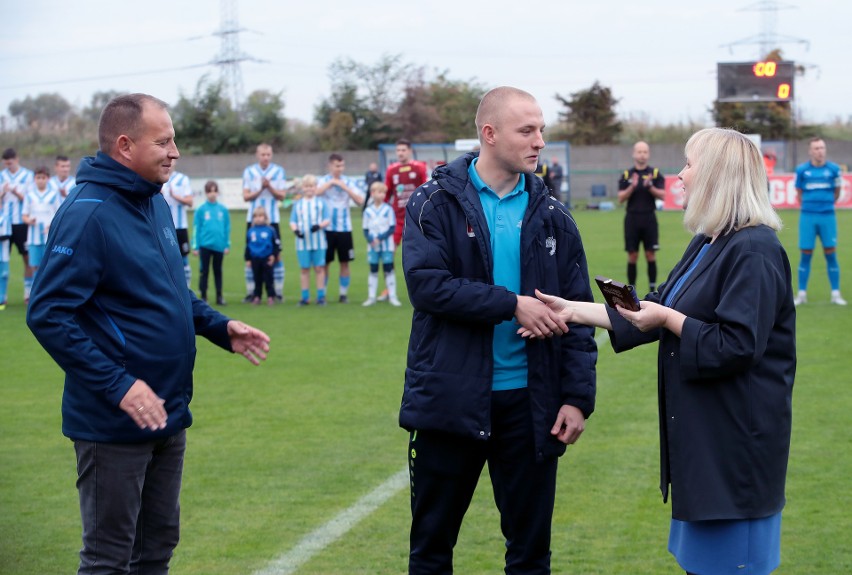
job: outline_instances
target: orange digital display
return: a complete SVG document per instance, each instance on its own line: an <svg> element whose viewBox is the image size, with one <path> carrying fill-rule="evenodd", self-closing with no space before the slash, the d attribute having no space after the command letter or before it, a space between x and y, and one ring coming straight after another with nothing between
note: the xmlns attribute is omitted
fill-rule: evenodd
<svg viewBox="0 0 852 575"><path fill-rule="evenodd" d="M752 62L717 63L718 101L723 102L752 102L789 101L793 99L794 93L794 86L795 64L790 61L750 61Z"/></svg>

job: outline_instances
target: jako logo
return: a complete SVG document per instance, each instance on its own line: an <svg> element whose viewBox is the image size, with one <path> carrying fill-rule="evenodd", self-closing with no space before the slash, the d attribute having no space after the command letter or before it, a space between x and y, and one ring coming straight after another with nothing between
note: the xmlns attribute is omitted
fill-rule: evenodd
<svg viewBox="0 0 852 575"><path fill-rule="evenodd" d="M171 229L167 227L163 227L162 229L165 237L168 242L173 246L177 246L177 241L175 236Z"/></svg>
<svg viewBox="0 0 852 575"><path fill-rule="evenodd" d="M69 256L73 255L74 251L72 248L64 246L55 245L51 251L55 253L61 254Z"/></svg>

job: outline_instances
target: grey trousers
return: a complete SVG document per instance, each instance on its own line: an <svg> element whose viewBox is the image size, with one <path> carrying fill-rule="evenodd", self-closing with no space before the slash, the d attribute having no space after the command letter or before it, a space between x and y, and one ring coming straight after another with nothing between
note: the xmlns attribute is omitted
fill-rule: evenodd
<svg viewBox="0 0 852 575"><path fill-rule="evenodd" d="M183 430L173 436L139 444L113 444L75 440L74 444L77 457L78 487L83 532L78 575L163 575L168 573L170 559L179 539L179 497L187 433Z"/></svg>

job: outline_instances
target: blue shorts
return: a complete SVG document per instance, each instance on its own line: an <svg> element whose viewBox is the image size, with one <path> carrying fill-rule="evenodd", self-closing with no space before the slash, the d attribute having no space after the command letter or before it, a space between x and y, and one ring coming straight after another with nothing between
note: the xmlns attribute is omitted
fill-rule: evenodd
<svg viewBox="0 0 852 575"><path fill-rule="evenodd" d="M45 251L45 244L37 245L33 245L29 244L27 249L29 256L29 265L33 267L39 266L43 258Z"/></svg>
<svg viewBox="0 0 852 575"><path fill-rule="evenodd" d="M392 264L394 260L394 251L383 251L379 252L370 248L368 251L367 257L368 263L374 265L379 263L388 264Z"/></svg>
<svg viewBox="0 0 852 575"><path fill-rule="evenodd" d="M308 269L312 267L323 267L326 263L326 249L314 249L312 250L297 250L297 258L301 269Z"/></svg>
<svg viewBox="0 0 852 575"><path fill-rule="evenodd" d="M809 251L814 249L816 244L816 237L819 236L823 248L834 248L837 244L837 224L834 212L826 213L821 213L801 212L799 224L799 249Z"/></svg>

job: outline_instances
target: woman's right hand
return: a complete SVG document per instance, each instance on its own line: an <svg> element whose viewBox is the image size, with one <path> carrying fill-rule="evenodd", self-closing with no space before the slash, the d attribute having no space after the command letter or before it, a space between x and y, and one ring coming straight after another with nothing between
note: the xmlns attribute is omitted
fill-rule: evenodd
<svg viewBox="0 0 852 575"><path fill-rule="evenodd" d="M546 294L536 289L535 294L537 298L548 306L551 310L557 314L558 318L568 324L572 323L598 327L606 329L613 329L604 304L589 302L567 300L558 296ZM533 337L532 333L528 330L521 328L516 332L524 338Z"/></svg>
<svg viewBox="0 0 852 575"><path fill-rule="evenodd" d="M558 318L566 323L571 322L572 313L569 302L561 297L545 294L536 289L535 294L537 298L548 306L551 310L557 314ZM521 327L516 331L522 338L531 338L536 336L529 328Z"/></svg>
<svg viewBox="0 0 852 575"><path fill-rule="evenodd" d="M557 296L546 294L536 289L535 292L536 297L548 306L552 310L558 314L560 318L567 323L573 322L573 309L569 301Z"/></svg>

